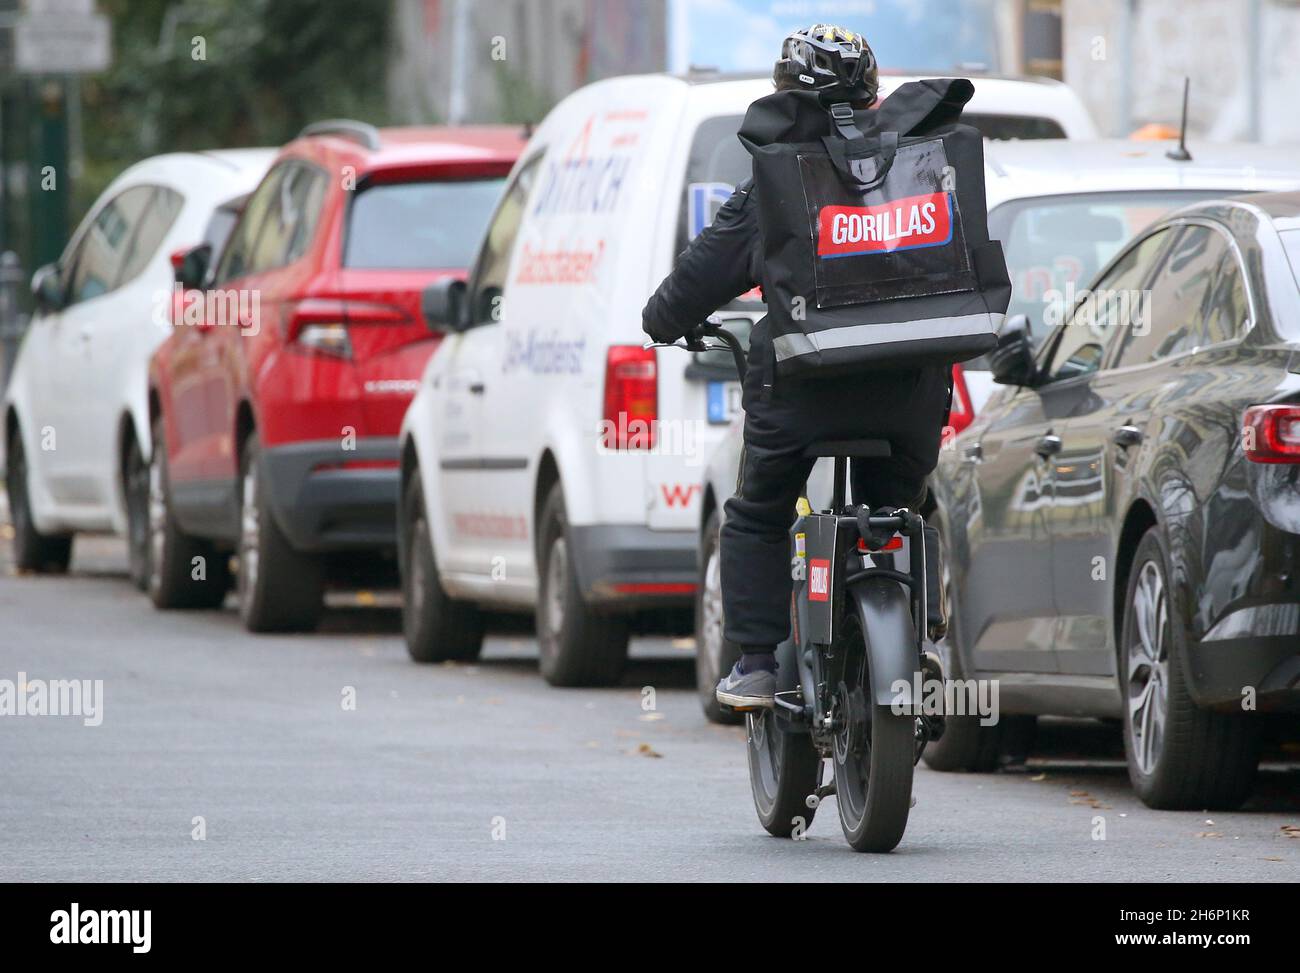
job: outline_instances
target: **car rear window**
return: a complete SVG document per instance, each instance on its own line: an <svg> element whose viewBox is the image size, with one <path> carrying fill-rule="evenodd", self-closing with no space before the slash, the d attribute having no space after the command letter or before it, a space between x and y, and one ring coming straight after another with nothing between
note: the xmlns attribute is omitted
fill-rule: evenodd
<svg viewBox="0 0 1300 973"><path fill-rule="evenodd" d="M487 223L503 190L505 178L379 183L361 187L351 201L343 262L346 267L365 269L464 269L470 265Z"/></svg>
<svg viewBox="0 0 1300 973"><path fill-rule="evenodd" d="M1176 190L1136 191L1062 195L1009 201L991 210L988 222L990 237L1002 241L1013 290L1007 315L1026 314L1030 317L1032 335L1039 341L1048 331L1044 324L1060 321L1072 294L1086 287L1127 241L1140 230L1173 209L1196 201L1230 195L1221 191Z"/></svg>

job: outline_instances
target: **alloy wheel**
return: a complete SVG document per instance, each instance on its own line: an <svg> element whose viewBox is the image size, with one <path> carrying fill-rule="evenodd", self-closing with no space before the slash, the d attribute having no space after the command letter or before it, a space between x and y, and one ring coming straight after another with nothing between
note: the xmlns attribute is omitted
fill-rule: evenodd
<svg viewBox="0 0 1300 973"><path fill-rule="evenodd" d="M701 593L701 643L696 650L702 653L707 661L706 670L713 681L721 677L724 637L724 624L720 574L720 557L718 547L714 544L706 563L703 589Z"/></svg>
<svg viewBox="0 0 1300 973"><path fill-rule="evenodd" d="M167 518L166 495L163 477L161 452L163 448L162 443L155 443L148 466L148 484L147 519L149 558L148 573L150 589L157 590L161 583L161 567L163 563L166 522Z"/></svg>
<svg viewBox="0 0 1300 973"><path fill-rule="evenodd" d="M563 628L565 609L564 603L567 571L567 547L564 539L561 535L556 537L552 544L547 564L548 581L547 586L547 599L545 615L548 633L557 637Z"/></svg>
<svg viewBox="0 0 1300 973"><path fill-rule="evenodd" d="M1166 588L1160 567L1153 561L1146 561L1140 569L1130 609L1134 614L1133 633L1126 648L1127 666L1127 699L1134 758L1141 773L1147 776L1153 772L1161 752L1168 708L1169 654L1169 620Z"/></svg>
<svg viewBox="0 0 1300 973"><path fill-rule="evenodd" d="M260 517L257 502L257 482L256 463L250 463L243 477L240 525L239 573L241 580L241 591L251 593L258 580L259 564Z"/></svg>

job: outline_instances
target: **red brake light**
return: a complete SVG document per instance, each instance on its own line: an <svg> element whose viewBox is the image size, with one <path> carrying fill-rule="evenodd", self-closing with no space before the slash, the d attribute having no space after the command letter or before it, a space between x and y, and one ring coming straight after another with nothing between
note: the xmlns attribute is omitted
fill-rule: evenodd
<svg viewBox="0 0 1300 973"><path fill-rule="evenodd" d="M647 349L634 345L619 345L608 348L604 392L604 405L600 441L604 449L649 449L654 447L657 421L657 360L654 349Z"/></svg>
<svg viewBox="0 0 1300 973"><path fill-rule="evenodd" d="M895 534L883 547L877 548L868 548L864 539L859 538L857 548L860 553L871 553L892 552L901 550L903 546L903 539L901 535Z"/></svg>
<svg viewBox="0 0 1300 973"><path fill-rule="evenodd" d="M1300 405L1275 404L1254 406L1247 409L1244 415L1242 435L1242 450L1250 461L1261 463L1300 463Z"/></svg>
<svg viewBox="0 0 1300 973"><path fill-rule="evenodd" d="M950 435L955 435L960 433L973 422L974 412L971 402L968 387L965 381L963 370L959 364L954 364L952 368L953 394L949 420L951 431Z"/></svg>

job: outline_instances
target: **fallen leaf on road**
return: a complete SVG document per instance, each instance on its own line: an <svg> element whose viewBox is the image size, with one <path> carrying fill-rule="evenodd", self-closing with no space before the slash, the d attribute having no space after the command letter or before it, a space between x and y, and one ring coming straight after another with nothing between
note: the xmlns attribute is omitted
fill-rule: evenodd
<svg viewBox="0 0 1300 973"><path fill-rule="evenodd" d="M1284 861L1284 859L1277 857L1266 857L1260 860L1275 862L1280 862Z"/></svg>
<svg viewBox="0 0 1300 973"><path fill-rule="evenodd" d="M1223 837L1223 834L1219 832L1197 832L1194 837L1203 838L1219 838Z"/></svg>
<svg viewBox="0 0 1300 973"><path fill-rule="evenodd" d="M1280 831L1288 838L1300 838L1300 826L1287 824L1280 827Z"/></svg>
<svg viewBox="0 0 1300 973"><path fill-rule="evenodd" d="M1085 790L1075 790L1069 792L1071 799L1070 803L1074 805L1086 805L1094 809L1110 809L1111 805L1107 804L1092 796Z"/></svg>
<svg viewBox="0 0 1300 973"><path fill-rule="evenodd" d="M643 743L638 746L636 753L645 756L655 758L662 758L662 754L656 751L647 743Z"/></svg>
<svg viewBox="0 0 1300 973"><path fill-rule="evenodd" d="M655 712L647 712L638 717L639 720L649 722L663 720L665 716L661 713Z"/></svg>
<svg viewBox="0 0 1300 973"><path fill-rule="evenodd" d="M1044 781L1047 777L1047 773L1040 773L1029 778L1032 781Z"/></svg>

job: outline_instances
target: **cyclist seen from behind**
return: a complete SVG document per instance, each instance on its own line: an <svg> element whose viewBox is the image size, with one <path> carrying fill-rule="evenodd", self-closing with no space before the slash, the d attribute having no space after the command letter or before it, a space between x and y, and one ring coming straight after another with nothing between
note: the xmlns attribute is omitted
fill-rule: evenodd
<svg viewBox="0 0 1300 973"><path fill-rule="evenodd" d="M956 209L960 193L927 193L927 188L964 190L964 186L915 186L875 206L886 180L906 179L900 135L933 133L956 123L973 87L964 79L907 84L877 107L877 59L861 34L821 24L789 34L774 69L776 93L754 103L739 134L754 160L755 177L740 185L707 228L689 246L643 310L643 330L657 342L671 343L691 334L709 315L759 285L769 312L752 330L742 397L744 444L737 493L726 503L720 541L725 637L742 649L741 659L716 687L719 703L741 710L774 705L776 647L790 635L790 534L796 503L816 461L803 455L814 442L868 439L888 440L891 457L852 460L852 501L879 514L923 504L927 477L936 466L951 399L951 362L987 351L996 329L978 285L941 287L928 284L964 271L974 280ZM957 339L958 355L901 354L932 322L883 323L881 307L926 294L950 294L936 328L960 331L977 317L979 336ZM822 143L844 177L840 182L805 170L784 185L763 178L762 166L784 143ZM850 187L849 206L814 207L816 177L833 197ZM797 231L786 240L771 229L783 221L805 227L802 253ZM917 157L908 170L924 176L933 161ZM983 206L982 156L978 164L978 205ZM808 288L790 285L806 277Z"/></svg>

